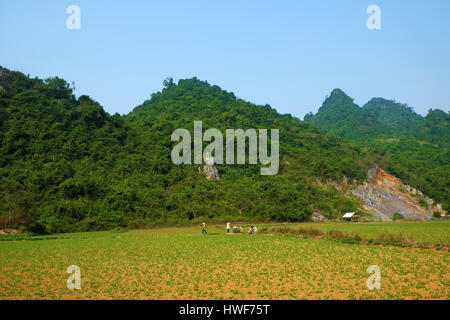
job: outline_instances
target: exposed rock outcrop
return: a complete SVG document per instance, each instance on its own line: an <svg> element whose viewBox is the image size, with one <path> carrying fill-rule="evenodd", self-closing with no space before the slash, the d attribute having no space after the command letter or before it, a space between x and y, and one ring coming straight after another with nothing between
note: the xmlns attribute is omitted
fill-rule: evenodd
<svg viewBox="0 0 450 320"><path fill-rule="evenodd" d="M320 222L327 221L328 219L318 211L314 211L312 217L311 215L311 220L315 222Z"/></svg>
<svg viewBox="0 0 450 320"><path fill-rule="evenodd" d="M18 230L14 229L10 229L10 228L8 229L0 229L0 234L10 234L15 235L19 234Z"/></svg>
<svg viewBox="0 0 450 320"><path fill-rule="evenodd" d="M219 176L217 168L215 165L215 161L213 157L209 155L208 154L205 158L205 161L206 163L203 168L203 171L207 179L211 181L218 180L219 180Z"/></svg>
<svg viewBox="0 0 450 320"><path fill-rule="evenodd" d="M423 220L431 218L434 211L439 211L442 215L446 214L439 204L434 204L432 199L427 198L419 191L405 184L399 179L391 175L377 166L369 170L368 175L369 181L353 189L353 194L362 199L365 204L363 208L370 213L384 220L390 220L392 215L397 212L401 214L408 219L419 219ZM419 199L423 199L428 205L428 209L419 204Z"/></svg>

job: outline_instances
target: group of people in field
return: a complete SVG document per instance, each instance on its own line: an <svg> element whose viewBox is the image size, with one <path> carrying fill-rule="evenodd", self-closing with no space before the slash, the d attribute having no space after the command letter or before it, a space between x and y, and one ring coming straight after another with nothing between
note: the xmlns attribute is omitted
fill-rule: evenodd
<svg viewBox="0 0 450 320"><path fill-rule="evenodd" d="M243 232L243 230L242 226L238 226L234 225L233 228L233 233L239 233ZM250 225L249 228L248 233L251 234L254 232L257 232L257 226L255 225ZM202 234L207 234L206 227L206 225L203 221L202 226ZM229 222L226 224L227 234L230 233L230 224Z"/></svg>

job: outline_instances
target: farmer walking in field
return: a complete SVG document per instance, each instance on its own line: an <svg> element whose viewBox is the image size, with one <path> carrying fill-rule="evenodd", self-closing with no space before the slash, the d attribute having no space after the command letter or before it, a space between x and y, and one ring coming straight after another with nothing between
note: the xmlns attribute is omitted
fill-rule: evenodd
<svg viewBox="0 0 450 320"><path fill-rule="evenodd" d="M203 221L202 226L202 234L207 234L207 232L205 228L206 226L206 225Z"/></svg>
<svg viewBox="0 0 450 320"><path fill-rule="evenodd" d="M228 222L226 227L227 229L227 233L231 232L230 231L230 223Z"/></svg>

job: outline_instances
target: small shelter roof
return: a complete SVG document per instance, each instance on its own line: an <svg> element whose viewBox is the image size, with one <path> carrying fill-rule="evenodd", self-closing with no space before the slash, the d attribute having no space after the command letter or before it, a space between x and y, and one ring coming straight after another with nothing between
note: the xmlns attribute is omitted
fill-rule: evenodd
<svg viewBox="0 0 450 320"><path fill-rule="evenodd" d="M350 218L354 215L356 214L353 212L347 212L349 213L345 213L343 217L344 218Z"/></svg>

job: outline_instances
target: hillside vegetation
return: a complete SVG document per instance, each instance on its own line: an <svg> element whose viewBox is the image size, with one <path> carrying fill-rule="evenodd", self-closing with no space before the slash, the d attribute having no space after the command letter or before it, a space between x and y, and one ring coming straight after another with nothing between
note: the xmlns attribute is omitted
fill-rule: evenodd
<svg viewBox="0 0 450 320"><path fill-rule="evenodd" d="M361 181L365 179L367 170L377 157L341 138L326 133L289 115L280 115L269 105L255 105L238 98L232 93L194 78L179 81L176 85L171 79L165 81L163 89L125 116L108 114L99 103L85 95L76 98L69 83L57 77L44 80L30 78L21 73L3 69L0 81L0 222L3 226L21 227L35 232L48 233L109 229L117 227L138 227L196 222L203 220L225 220L229 218L247 220L304 221L316 210L329 217L335 217L345 211L355 211L358 207L357 200L321 183L330 180L339 181L346 179ZM186 128L192 132L194 120L202 120L204 128L280 129L280 172L273 176L261 176L259 165L218 165L220 180L211 182L199 173L199 165L173 165L170 156L174 143L170 140L172 131L178 128Z"/></svg>

